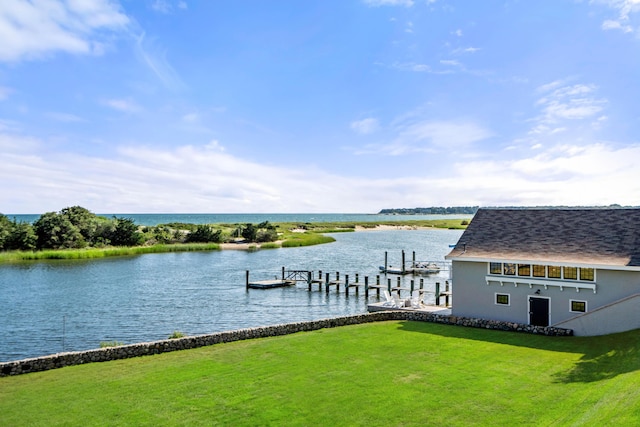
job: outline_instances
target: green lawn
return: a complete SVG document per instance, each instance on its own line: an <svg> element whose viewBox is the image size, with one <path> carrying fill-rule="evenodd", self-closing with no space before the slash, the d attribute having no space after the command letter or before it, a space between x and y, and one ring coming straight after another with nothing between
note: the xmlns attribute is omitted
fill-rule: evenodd
<svg viewBox="0 0 640 427"><path fill-rule="evenodd" d="M0 425L14 426L97 425L194 425L406 426L443 425L448 426L640 425L640 331L601 337L548 337L416 322L393 321L337 328L257 340L245 341L134 359L69 367L47 372L0 378Z"/></svg>

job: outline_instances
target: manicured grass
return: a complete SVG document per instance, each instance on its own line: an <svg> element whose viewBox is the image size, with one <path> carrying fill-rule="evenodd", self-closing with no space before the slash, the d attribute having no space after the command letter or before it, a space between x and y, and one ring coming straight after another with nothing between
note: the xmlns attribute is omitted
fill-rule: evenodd
<svg viewBox="0 0 640 427"><path fill-rule="evenodd" d="M148 357L70 367L57 370L0 379L0 425L20 426L93 425L232 425L413 426L436 425L456 426L573 425L637 425L640 421L640 330L603 337L548 337L415 322L383 322L226 344Z"/></svg>

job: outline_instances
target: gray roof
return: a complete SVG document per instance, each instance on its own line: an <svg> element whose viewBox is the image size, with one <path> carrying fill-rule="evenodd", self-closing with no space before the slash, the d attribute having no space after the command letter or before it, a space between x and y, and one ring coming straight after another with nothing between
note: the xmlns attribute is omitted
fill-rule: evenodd
<svg viewBox="0 0 640 427"><path fill-rule="evenodd" d="M600 265L605 266L640 266L640 209L611 209L607 208L563 209L491 209L479 209L456 245L446 258L459 260L488 259L522 261L533 261Z"/></svg>

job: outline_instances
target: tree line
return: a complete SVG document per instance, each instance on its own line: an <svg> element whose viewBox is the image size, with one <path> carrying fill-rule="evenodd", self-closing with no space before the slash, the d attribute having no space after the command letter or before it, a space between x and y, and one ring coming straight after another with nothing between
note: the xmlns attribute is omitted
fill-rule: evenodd
<svg viewBox="0 0 640 427"><path fill-rule="evenodd" d="M477 206L460 206L456 207L426 207L408 208L404 208L382 209L378 214L383 214L416 215L416 214L423 215L436 214L440 215L457 214L465 214L474 215L477 211L479 207Z"/></svg>
<svg viewBox="0 0 640 427"><path fill-rule="evenodd" d="M0 214L0 250L19 250L28 251L50 249L78 249L90 247L123 246L136 246L146 244L193 243L219 243L241 237L250 242L265 242L277 240L276 228L267 221L256 225L252 224L239 225L228 235L208 224L169 224L150 227L140 227L130 218L115 217L109 218L97 215L80 206L66 207L58 212L48 212L40 216L33 224L9 219L6 215Z"/></svg>

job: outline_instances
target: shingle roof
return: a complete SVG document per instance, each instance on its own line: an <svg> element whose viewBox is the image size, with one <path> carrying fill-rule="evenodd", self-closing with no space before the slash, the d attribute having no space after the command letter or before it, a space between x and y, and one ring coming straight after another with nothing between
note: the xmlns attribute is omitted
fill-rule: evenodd
<svg viewBox="0 0 640 427"><path fill-rule="evenodd" d="M598 208L586 209L486 209L479 209L454 248L447 257L455 259L496 259L603 265L620 266L640 266L640 209L602 209Z"/></svg>

